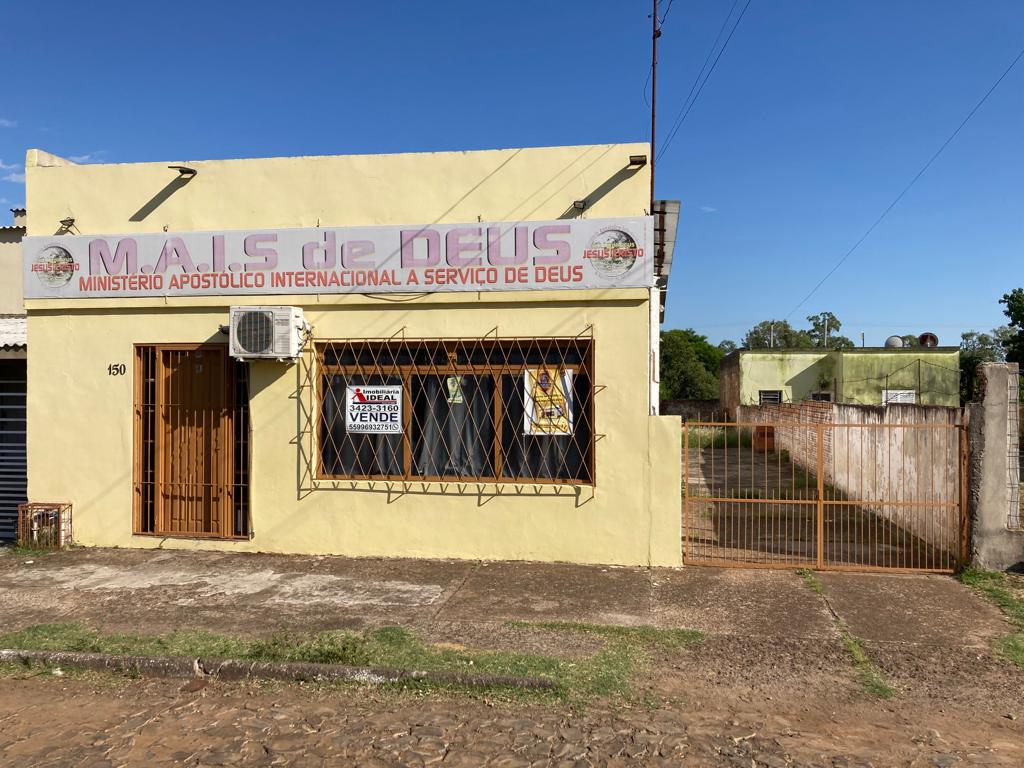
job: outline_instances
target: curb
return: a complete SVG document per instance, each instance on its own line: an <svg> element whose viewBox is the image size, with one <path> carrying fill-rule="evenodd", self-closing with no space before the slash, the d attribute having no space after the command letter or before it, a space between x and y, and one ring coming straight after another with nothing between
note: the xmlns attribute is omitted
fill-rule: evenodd
<svg viewBox="0 0 1024 768"><path fill-rule="evenodd" d="M308 681L323 681L340 680L374 684L409 682L425 682L472 688L505 687L527 690L554 690L555 682L544 678L359 667L313 663L244 661L229 659L210 659L179 657L144 657L77 652L2 649L0 653L0 662L37 663L60 665L97 671L143 674L158 677L211 677L231 681L249 680Z"/></svg>

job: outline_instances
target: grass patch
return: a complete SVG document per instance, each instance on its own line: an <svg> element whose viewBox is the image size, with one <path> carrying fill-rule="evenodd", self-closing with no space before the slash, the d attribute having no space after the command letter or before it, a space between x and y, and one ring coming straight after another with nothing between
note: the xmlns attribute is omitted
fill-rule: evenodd
<svg viewBox="0 0 1024 768"><path fill-rule="evenodd" d="M1024 634L1018 633L1012 633L996 639L993 644L996 651L1002 656L1020 668L1024 670Z"/></svg>
<svg viewBox="0 0 1024 768"><path fill-rule="evenodd" d="M870 658L860 638L854 636L842 622L836 622L843 645L851 655L859 682L865 691L876 698L887 699L893 697L896 691L885 679L882 673Z"/></svg>
<svg viewBox="0 0 1024 768"><path fill-rule="evenodd" d="M886 680L883 673L872 661L861 639L854 635L843 621L837 618L833 612L833 623L837 629L842 643L850 655L858 681L865 692L877 698L886 699L893 697L897 692ZM808 569L799 569L794 572L810 590L823 597L825 593L824 585L815 573Z"/></svg>
<svg viewBox="0 0 1024 768"><path fill-rule="evenodd" d="M658 647L674 651L700 639L701 633L684 630L664 630L651 627L614 627L556 622L543 625L518 625L553 631L570 631L598 635L607 641L601 650L584 659L564 659L542 655L503 651L479 651L436 647L422 641L415 633L398 626L383 627L358 634L343 631L312 633L281 632L269 638L251 638L213 634L205 631L185 630L162 635L106 634L80 623L40 624L0 635L0 647L27 650L86 652L138 656L161 656L227 658L256 661L325 663L351 666L542 678L551 680L555 685L554 691L523 694L536 698L554 698L582 703L596 696L630 695L630 679L646 659L646 648ZM426 689L459 688L424 681L401 685Z"/></svg>
<svg viewBox="0 0 1024 768"><path fill-rule="evenodd" d="M962 583L973 588L981 593L999 608L1010 622L1019 630L1024 632L1024 599L1015 595L1005 574L998 572L974 568L966 568L959 576Z"/></svg>
<svg viewBox="0 0 1024 768"><path fill-rule="evenodd" d="M41 557L53 554L59 550L51 548L36 547L18 544L14 544L4 548L11 555L15 557Z"/></svg>
<svg viewBox="0 0 1024 768"><path fill-rule="evenodd" d="M698 630L653 627L648 625L630 626L605 625L563 621L531 622L514 621L506 623L509 627L519 629L533 629L556 632L567 632L601 637L607 641L624 642L671 651L684 649L686 646L704 641L704 633Z"/></svg>
<svg viewBox="0 0 1024 768"><path fill-rule="evenodd" d="M975 568L967 568L959 574L961 582L977 591L999 608L1004 615L1017 631L1000 637L993 641L993 647L996 652L1020 668L1024 669L1024 597L1020 597L1015 594L1006 575L1002 573Z"/></svg>
<svg viewBox="0 0 1024 768"><path fill-rule="evenodd" d="M631 695L630 680L640 670L648 666L650 649L676 652L704 640L704 634L698 630L668 629L649 626L619 626L560 621L538 622L513 621L506 624L511 628L587 635L601 638L604 642L603 648L585 660L565 663L565 680L571 698L620 696L627 697Z"/></svg>
<svg viewBox="0 0 1024 768"><path fill-rule="evenodd" d="M799 569L794 572L804 583L806 586L819 595L824 595L824 585L813 571L806 569Z"/></svg>
<svg viewBox="0 0 1024 768"><path fill-rule="evenodd" d="M731 427L689 427L686 431L686 447L692 449L721 449L728 448L751 447L753 438L750 430Z"/></svg>

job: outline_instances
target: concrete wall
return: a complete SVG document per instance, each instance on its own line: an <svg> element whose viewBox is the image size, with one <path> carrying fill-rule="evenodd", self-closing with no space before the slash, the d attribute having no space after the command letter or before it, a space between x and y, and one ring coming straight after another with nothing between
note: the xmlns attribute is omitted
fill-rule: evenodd
<svg viewBox="0 0 1024 768"><path fill-rule="evenodd" d="M882 404L882 389L914 390L917 394L917 404L950 407L959 407L959 350L955 348L904 350L880 349L820 350L741 350L724 358L720 367L720 399L725 410L733 415L738 406L758 405L760 390L782 390L782 402L797 403L809 399L813 392L831 392L835 402L873 406Z"/></svg>
<svg viewBox="0 0 1024 768"><path fill-rule="evenodd" d="M1018 427L1016 417L1018 412L1019 372L1017 364L983 363L978 368L978 383L979 399L967 405L969 421L970 467L971 548L973 563L983 568L1004 570L1024 562L1024 530L1009 527L1015 511L1019 516L1019 475L1012 463L1017 460L1013 447Z"/></svg>
<svg viewBox="0 0 1024 768"><path fill-rule="evenodd" d="M681 564L681 445L678 418L649 416L651 292L644 289L412 294L404 298L350 295L54 300L29 301L29 420L30 499L73 501L76 539L94 545L433 557L551 560L600 563L671 565ZM253 538L243 543L132 536L132 378L108 376L110 363L131 365L133 344L223 341L216 328L227 320L228 304L302 305L319 338L374 338L399 334L428 338L502 336L574 336L591 325L595 346L596 483L587 487L442 483L319 482L309 489L299 488L303 460L298 445L301 420L296 367L270 362L251 364ZM645 143L460 153L189 162L199 173L183 185L164 163L74 166L39 152L30 152L26 167L32 234L53 234L61 218L72 216L82 234L265 227L333 226L559 218L569 214L573 200L589 199L588 217L642 216L649 203L649 168L627 169L629 155L649 152Z"/></svg>
<svg viewBox="0 0 1024 768"><path fill-rule="evenodd" d="M727 418L731 420L736 420L737 409L740 404L740 373L739 369L740 351L735 351L724 357L720 363L719 378L719 403Z"/></svg>
<svg viewBox="0 0 1024 768"><path fill-rule="evenodd" d="M758 405L760 390L782 390L782 402L800 402L808 398L813 391L831 390L835 374L835 362L828 351L775 350L741 352L739 356L740 405Z"/></svg>
<svg viewBox="0 0 1024 768"><path fill-rule="evenodd" d="M681 399L679 400L661 400L659 412L663 415L681 417L683 421L725 421L725 415L719 400Z"/></svg>
<svg viewBox="0 0 1024 768"><path fill-rule="evenodd" d="M874 406L882 404L882 389L917 391L917 404L951 407L959 407L959 348L934 348L899 350L860 349L843 350L839 354L838 372L839 390L837 398L839 402Z"/></svg>
<svg viewBox="0 0 1024 768"><path fill-rule="evenodd" d="M25 231L20 228L9 227L0 229L0 315L7 314L24 314L21 240Z"/></svg>

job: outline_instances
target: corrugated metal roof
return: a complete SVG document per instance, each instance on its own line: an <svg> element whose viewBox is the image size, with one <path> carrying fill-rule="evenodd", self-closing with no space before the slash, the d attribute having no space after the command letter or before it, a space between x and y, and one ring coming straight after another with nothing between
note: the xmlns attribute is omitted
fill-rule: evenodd
<svg viewBox="0 0 1024 768"><path fill-rule="evenodd" d="M15 350L21 350L27 348L27 326L25 316L17 315L0 315L0 350L6 351Z"/></svg>
<svg viewBox="0 0 1024 768"><path fill-rule="evenodd" d="M0 230L20 230L23 234L27 228L23 226L13 225L0 225Z"/></svg>

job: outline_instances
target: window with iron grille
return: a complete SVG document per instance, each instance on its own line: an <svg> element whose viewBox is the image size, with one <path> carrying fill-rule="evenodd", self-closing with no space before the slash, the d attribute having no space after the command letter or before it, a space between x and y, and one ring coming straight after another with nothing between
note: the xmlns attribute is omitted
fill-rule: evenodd
<svg viewBox="0 0 1024 768"><path fill-rule="evenodd" d="M833 393L826 391L819 391L817 392L811 392L808 399L812 401L823 402L833 402Z"/></svg>
<svg viewBox="0 0 1024 768"><path fill-rule="evenodd" d="M782 391L778 390L759 390L759 405L773 405L782 403Z"/></svg>
<svg viewBox="0 0 1024 768"><path fill-rule="evenodd" d="M334 341L317 344L319 372L319 478L328 479L468 480L499 482L529 481L591 485L594 481L593 378L593 346L591 338L540 338L536 339L489 339Z"/></svg>
<svg viewBox="0 0 1024 768"><path fill-rule="evenodd" d="M917 392L913 390L882 389L882 405L893 404L916 404L917 400Z"/></svg>

